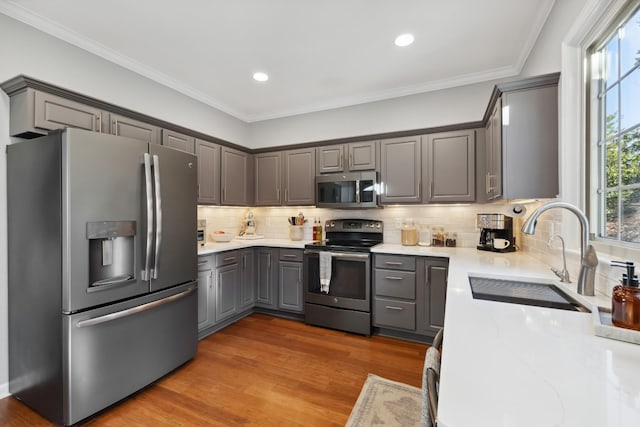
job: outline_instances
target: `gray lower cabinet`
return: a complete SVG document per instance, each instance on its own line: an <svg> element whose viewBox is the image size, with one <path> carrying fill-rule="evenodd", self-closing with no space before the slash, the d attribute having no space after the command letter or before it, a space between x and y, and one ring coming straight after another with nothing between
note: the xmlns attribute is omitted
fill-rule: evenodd
<svg viewBox="0 0 640 427"><path fill-rule="evenodd" d="M253 198L252 194L253 182L253 167L251 155L245 152L228 147L222 147L221 156L221 188L222 194L221 205L246 206L251 204Z"/></svg>
<svg viewBox="0 0 640 427"><path fill-rule="evenodd" d="M255 305L259 307L278 310L278 288L279 284L278 280L279 274L279 249L275 248L255 248L255 255L256 300Z"/></svg>
<svg viewBox="0 0 640 427"><path fill-rule="evenodd" d="M30 88L25 89L12 95L10 102L10 132L12 136L31 137L47 134L47 131L67 127L78 128L96 132L108 132L109 126L109 112L58 96Z"/></svg>
<svg viewBox="0 0 640 427"><path fill-rule="evenodd" d="M475 130L464 130L444 133L429 134L423 137L422 158L422 165L423 183L425 202L441 203L446 202L470 202L475 201Z"/></svg>
<svg viewBox="0 0 640 427"><path fill-rule="evenodd" d="M415 257L398 255L374 254L374 272L373 285L374 289L373 308L373 324L378 327L404 330L408 332L416 332L416 286Z"/></svg>
<svg viewBox="0 0 640 427"><path fill-rule="evenodd" d="M221 146L204 140L195 139L195 150L198 160L198 204L220 205L220 166Z"/></svg>
<svg viewBox="0 0 640 427"><path fill-rule="evenodd" d="M323 146L317 148L317 174L351 171L378 170L378 141L362 141L345 144Z"/></svg>
<svg viewBox="0 0 640 427"><path fill-rule="evenodd" d="M240 268L238 263L234 262L216 268L215 289L215 322L218 323L236 314L238 310L238 301L237 292L240 279Z"/></svg>
<svg viewBox="0 0 640 427"><path fill-rule="evenodd" d="M303 251L298 249L280 249L278 300L278 309L299 313L303 313L303 285L302 281L303 273Z"/></svg>
<svg viewBox="0 0 640 427"><path fill-rule="evenodd" d="M177 132L166 129L162 129L162 145L166 146L193 154L195 153L195 139L194 137Z"/></svg>
<svg viewBox="0 0 640 427"><path fill-rule="evenodd" d="M404 138L383 139L380 144L381 157L380 172L383 187L380 199L382 204L409 203L418 203L422 202L420 189L421 181L421 136L412 136Z"/></svg>
<svg viewBox="0 0 640 427"><path fill-rule="evenodd" d="M425 335L434 336L444 325L448 270L448 259L429 257L419 257L417 267L417 281L418 285L417 292L417 332Z"/></svg>
<svg viewBox="0 0 640 427"><path fill-rule="evenodd" d="M245 249L240 251L240 258L241 262L240 271L239 301L238 306L238 311L243 311L253 307L256 301L255 278L255 264L254 249Z"/></svg>
<svg viewBox="0 0 640 427"><path fill-rule="evenodd" d="M407 256L403 255L374 254L373 295L373 323L376 327L429 336L433 336L444 324L444 318L448 262L445 258Z"/></svg>
<svg viewBox="0 0 640 427"><path fill-rule="evenodd" d="M198 330L202 330L214 324L214 295L213 282L214 284L213 269L215 268L214 261L214 257L209 255L210 256L199 256L198 261Z"/></svg>
<svg viewBox="0 0 640 427"><path fill-rule="evenodd" d="M110 133L113 135L127 137L144 141L153 144L160 144L161 140L160 138L161 128L156 126L127 117L113 113L110 113Z"/></svg>

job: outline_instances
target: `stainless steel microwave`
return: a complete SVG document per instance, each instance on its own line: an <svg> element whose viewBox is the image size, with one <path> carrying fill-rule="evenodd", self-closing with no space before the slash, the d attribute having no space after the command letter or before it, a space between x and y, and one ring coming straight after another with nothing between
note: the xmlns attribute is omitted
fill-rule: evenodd
<svg viewBox="0 0 640 427"><path fill-rule="evenodd" d="M379 207L379 182L377 172L373 171L367 172L345 173L331 174L316 176L316 206L322 208L374 208Z"/></svg>

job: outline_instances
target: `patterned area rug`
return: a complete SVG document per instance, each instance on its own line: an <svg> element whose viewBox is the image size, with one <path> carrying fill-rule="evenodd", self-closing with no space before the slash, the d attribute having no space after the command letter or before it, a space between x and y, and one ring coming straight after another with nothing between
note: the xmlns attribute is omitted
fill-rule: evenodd
<svg viewBox="0 0 640 427"><path fill-rule="evenodd" d="M347 427L366 426L420 426L421 420L421 390L416 387L369 374L346 424Z"/></svg>

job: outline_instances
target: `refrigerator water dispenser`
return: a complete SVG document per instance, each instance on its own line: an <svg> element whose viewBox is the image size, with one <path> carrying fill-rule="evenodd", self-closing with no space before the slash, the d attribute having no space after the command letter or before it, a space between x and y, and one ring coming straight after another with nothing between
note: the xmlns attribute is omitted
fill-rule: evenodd
<svg viewBox="0 0 640 427"><path fill-rule="evenodd" d="M136 221L100 221L87 223L87 238L89 242L89 281L88 292L129 282L135 279L135 243Z"/></svg>

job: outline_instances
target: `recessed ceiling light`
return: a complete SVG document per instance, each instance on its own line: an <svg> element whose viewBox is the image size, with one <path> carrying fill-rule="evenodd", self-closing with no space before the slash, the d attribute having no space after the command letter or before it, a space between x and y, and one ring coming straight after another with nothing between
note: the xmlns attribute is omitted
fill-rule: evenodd
<svg viewBox="0 0 640 427"><path fill-rule="evenodd" d="M396 37L395 42L394 42L396 46L403 47L408 46L414 42L414 37L413 35L409 33L405 33L400 35Z"/></svg>
<svg viewBox="0 0 640 427"><path fill-rule="evenodd" d="M263 82L268 81L269 77L266 73L262 72L257 72L253 74L253 79L259 82Z"/></svg>

